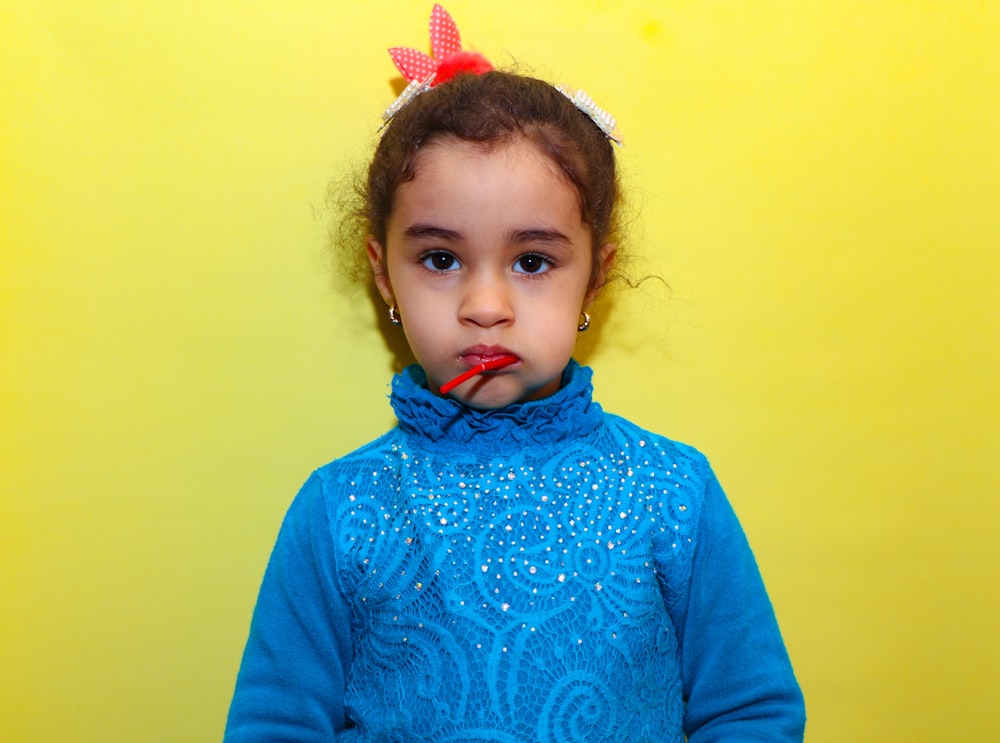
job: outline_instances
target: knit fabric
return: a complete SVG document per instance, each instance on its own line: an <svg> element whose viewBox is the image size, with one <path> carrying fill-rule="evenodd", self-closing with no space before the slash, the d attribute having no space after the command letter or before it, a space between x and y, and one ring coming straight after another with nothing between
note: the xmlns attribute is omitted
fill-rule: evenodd
<svg viewBox="0 0 1000 743"><path fill-rule="evenodd" d="M744 535L702 454L605 413L591 399L591 371L570 362L557 395L495 411L475 411L429 392L421 368L409 367L393 381L392 404L400 424L385 436L313 473L288 512L265 575L230 712L226 741L408 741L564 743L590 741L801 741L803 704L766 595Z"/></svg>

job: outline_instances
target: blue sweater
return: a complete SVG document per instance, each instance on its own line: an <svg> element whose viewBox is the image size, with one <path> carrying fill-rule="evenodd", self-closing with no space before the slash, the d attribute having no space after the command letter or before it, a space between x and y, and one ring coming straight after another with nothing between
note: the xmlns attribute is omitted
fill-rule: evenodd
<svg viewBox="0 0 1000 743"><path fill-rule="evenodd" d="M378 440L316 471L291 504L263 580L228 720L225 742L412 741L523 743L620 742L802 741L804 706L764 587L743 531L702 454L604 412L591 398L590 370L570 362L561 391L548 398L491 412L476 411L429 393L421 368L411 366L393 380L392 403L400 424Z"/></svg>

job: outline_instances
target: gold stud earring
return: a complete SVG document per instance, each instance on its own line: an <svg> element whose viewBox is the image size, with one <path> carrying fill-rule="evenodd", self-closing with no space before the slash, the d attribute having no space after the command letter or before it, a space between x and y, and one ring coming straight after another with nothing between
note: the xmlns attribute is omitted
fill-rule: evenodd
<svg viewBox="0 0 1000 743"><path fill-rule="evenodd" d="M588 312L584 311L581 311L581 321L577 328L578 332L585 332L590 326L591 322L591 318Z"/></svg>
<svg viewBox="0 0 1000 743"><path fill-rule="evenodd" d="M394 325L401 325L401 321L398 310L397 306L394 304L389 307L388 315L390 322Z"/></svg>

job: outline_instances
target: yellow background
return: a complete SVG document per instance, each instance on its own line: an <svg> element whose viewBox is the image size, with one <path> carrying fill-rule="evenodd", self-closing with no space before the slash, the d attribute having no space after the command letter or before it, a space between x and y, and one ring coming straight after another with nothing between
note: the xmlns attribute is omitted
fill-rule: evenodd
<svg viewBox="0 0 1000 743"><path fill-rule="evenodd" d="M642 259L632 270L665 278L619 294L595 318L597 346L584 350L605 407L708 452L755 546L808 702L808 741L993 741L1000 738L1000 580L998 309L1000 214L1000 4L959 0L514 0L502 4L455 0L449 4L469 47L586 90L618 117L627 142L621 156L634 208L631 246ZM365 296L338 294L326 263L326 184L364 161L395 77L386 46L427 47L428 1L175 2L3 0L0 4L0 478L0 738L5 741L171 742L219 739L259 579L284 508L309 470L383 432L393 422L384 396L393 363Z"/></svg>

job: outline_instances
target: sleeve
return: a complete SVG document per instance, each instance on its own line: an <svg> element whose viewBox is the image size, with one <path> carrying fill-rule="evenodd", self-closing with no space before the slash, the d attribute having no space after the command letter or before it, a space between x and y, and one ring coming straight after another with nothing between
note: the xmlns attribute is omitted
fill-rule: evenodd
<svg viewBox="0 0 1000 743"><path fill-rule="evenodd" d="M710 475L700 516L686 610L678 626L685 702L684 729L690 743L708 743L762 741L777 743L803 740L805 721L804 701L778 628L777 622L756 563L744 533L716 478Z"/></svg>
<svg viewBox="0 0 1000 743"><path fill-rule="evenodd" d="M261 585L228 717L224 743L301 742L332 741L345 726L344 698L345 676L351 661L351 628L349 607L337 584L335 554L320 478L314 473L292 503L282 525Z"/></svg>

